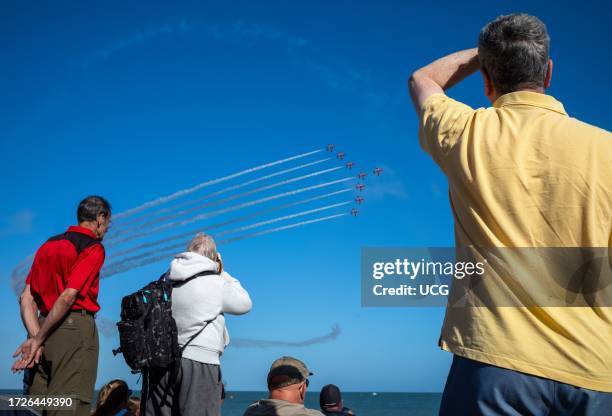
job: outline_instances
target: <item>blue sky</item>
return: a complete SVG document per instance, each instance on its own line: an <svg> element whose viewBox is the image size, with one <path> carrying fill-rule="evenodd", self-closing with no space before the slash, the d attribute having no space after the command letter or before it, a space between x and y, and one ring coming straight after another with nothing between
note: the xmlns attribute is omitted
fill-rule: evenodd
<svg viewBox="0 0 612 416"><path fill-rule="evenodd" d="M248 316L227 319L232 337L295 341L322 335L336 322L343 332L335 341L307 347L255 349L229 348L223 358L223 374L230 389L262 390L269 363L284 353L302 358L314 370L313 389L332 382L349 391L441 391L451 357L436 347L444 309L360 308L359 256L361 246L449 246L453 244L452 220L446 197L446 180L417 144L417 122L406 92L406 78L413 70L447 53L474 46L480 27L499 14L522 10L537 15L548 25L555 64L551 94L563 102L570 115L609 130L609 8L604 3L512 2L512 6L489 2L376 2L224 2L167 4L47 2L5 4L0 20L3 63L0 67L0 158L0 184L6 196L0 208L0 306L5 340L0 348L0 388L19 387L19 377L10 374L11 354L24 337L9 277L14 266L49 237L73 223L76 202L89 193L106 195L118 212L193 184L334 143L362 167L385 166L387 175L365 192L364 214L220 246L228 269L250 291L255 307ZM156 277L166 266L160 263L108 278L101 285L102 318L118 319L120 298ZM102 337L98 384L119 376L135 384L121 358L110 354L118 340ZM479 75L454 88L449 94L475 107L486 106Z"/></svg>

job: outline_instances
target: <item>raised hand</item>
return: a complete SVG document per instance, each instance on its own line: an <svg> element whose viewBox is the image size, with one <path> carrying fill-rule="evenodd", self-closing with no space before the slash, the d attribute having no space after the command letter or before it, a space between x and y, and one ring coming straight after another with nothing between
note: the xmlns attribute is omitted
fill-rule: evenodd
<svg viewBox="0 0 612 416"><path fill-rule="evenodd" d="M220 275L223 271L223 263L221 255L218 251L217 253L217 257L216 261L217 261L219 267L218 268L218 272Z"/></svg>

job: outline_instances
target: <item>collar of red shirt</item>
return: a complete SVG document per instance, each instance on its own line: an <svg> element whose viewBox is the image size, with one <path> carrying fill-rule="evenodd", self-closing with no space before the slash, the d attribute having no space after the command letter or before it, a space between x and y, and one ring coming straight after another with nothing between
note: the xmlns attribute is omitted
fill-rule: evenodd
<svg viewBox="0 0 612 416"><path fill-rule="evenodd" d="M67 231L68 232L76 232L87 235L95 239L99 239L98 238L94 232L84 227L78 226L70 226Z"/></svg>

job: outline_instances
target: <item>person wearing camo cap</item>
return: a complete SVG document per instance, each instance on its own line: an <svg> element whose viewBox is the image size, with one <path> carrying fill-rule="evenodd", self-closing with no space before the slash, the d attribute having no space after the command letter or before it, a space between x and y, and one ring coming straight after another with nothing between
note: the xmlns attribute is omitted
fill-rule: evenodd
<svg viewBox="0 0 612 416"><path fill-rule="evenodd" d="M308 377L313 375L302 361L292 357L285 356L273 361L267 377L267 382L269 393L269 398L260 400L250 405L245 411L244 416L323 416L322 413L316 410L305 408L304 401L309 383Z"/></svg>

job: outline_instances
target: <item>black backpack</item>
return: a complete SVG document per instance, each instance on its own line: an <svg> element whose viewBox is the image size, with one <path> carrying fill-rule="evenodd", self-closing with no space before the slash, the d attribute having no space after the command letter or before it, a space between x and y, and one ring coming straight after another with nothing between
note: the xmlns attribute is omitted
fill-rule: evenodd
<svg viewBox="0 0 612 416"><path fill-rule="evenodd" d="M123 297L121 305L121 321L117 323L120 341L120 348L112 351L114 355L122 353L126 362L131 369L133 373L144 372L153 369L164 369L171 368L174 363L179 362L183 351L187 345L201 333L212 320L204 322L204 326L186 342L183 346L179 349L177 327L171 311L171 297L173 287L181 285L194 278L211 273L212 272L203 272L183 281L174 283L166 281L164 273L156 282L155 280L136 292Z"/></svg>

